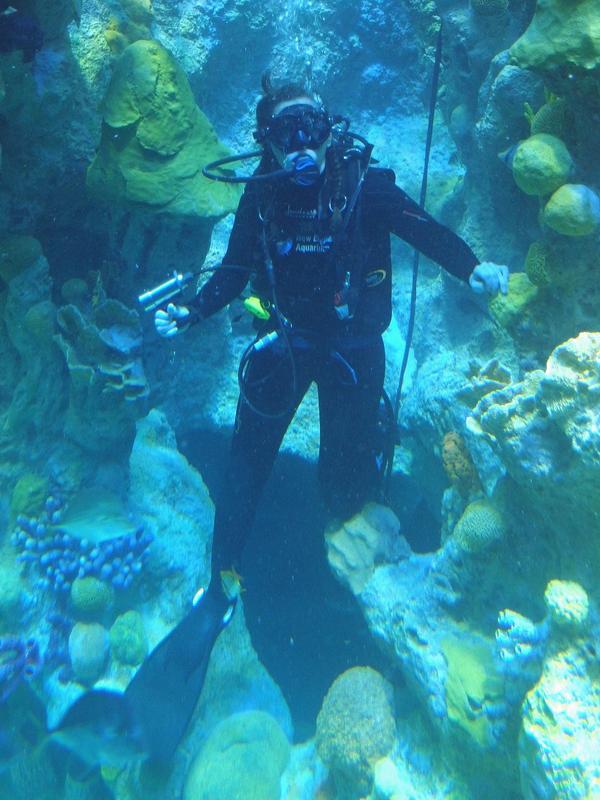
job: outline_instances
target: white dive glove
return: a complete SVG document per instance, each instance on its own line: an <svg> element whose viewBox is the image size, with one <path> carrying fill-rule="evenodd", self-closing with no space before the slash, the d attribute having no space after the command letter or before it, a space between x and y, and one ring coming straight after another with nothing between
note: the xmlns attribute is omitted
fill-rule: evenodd
<svg viewBox="0 0 600 800"><path fill-rule="evenodd" d="M474 291L480 294L485 293L495 296L499 291L505 296L508 292L509 270L507 266L497 264L493 262L482 262L475 267L469 278L469 284Z"/></svg>
<svg viewBox="0 0 600 800"><path fill-rule="evenodd" d="M191 314L189 310L186 306L179 306L169 302L166 309L158 309L155 313L154 323L158 335L165 338L172 337L180 333L185 329L185 325L179 325L178 322L182 321Z"/></svg>

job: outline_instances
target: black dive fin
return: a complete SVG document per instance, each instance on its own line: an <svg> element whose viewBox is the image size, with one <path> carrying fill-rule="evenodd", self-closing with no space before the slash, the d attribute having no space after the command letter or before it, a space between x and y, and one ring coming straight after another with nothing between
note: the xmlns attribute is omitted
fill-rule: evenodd
<svg viewBox="0 0 600 800"><path fill-rule="evenodd" d="M232 603L226 599L220 588L213 590L212 586L182 620L156 647L141 666L126 690L125 695L141 733L144 751L155 761L168 761L173 755L185 732L197 703L204 681L211 651L218 635L231 617L230 608Z"/></svg>

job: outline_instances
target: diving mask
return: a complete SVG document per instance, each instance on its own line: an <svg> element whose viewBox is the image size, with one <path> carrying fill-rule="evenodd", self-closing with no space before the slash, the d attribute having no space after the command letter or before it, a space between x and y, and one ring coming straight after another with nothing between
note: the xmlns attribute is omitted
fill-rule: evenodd
<svg viewBox="0 0 600 800"><path fill-rule="evenodd" d="M316 150L326 141L331 132L331 120L324 108L317 108L309 104L299 103L285 107L280 113L272 117L268 125L255 133L255 138L260 142L268 141L272 145L285 153L301 150L312 149Z"/></svg>

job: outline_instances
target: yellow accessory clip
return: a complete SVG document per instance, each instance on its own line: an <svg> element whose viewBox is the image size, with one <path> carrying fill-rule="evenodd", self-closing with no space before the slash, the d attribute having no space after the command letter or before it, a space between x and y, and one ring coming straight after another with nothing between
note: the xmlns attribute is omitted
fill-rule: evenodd
<svg viewBox="0 0 600 800"><path fill-rule="evenodd" d="M259 319L266 320L270 318L269 303L256 296L251 296L244 300L244 307L252 314Z"/></svg>

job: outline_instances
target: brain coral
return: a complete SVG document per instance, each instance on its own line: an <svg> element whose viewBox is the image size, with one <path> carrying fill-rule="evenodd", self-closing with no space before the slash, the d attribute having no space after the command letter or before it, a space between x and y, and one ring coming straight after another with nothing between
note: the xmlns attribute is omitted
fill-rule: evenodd
<svg viewBox="0 0 600 800"><path fill-rule="evenodd" d="M367 794L371 788L373 777L372 769L375 761L389 753L394 744L395 726L391 696L391 687L379 673L368 667L355 667L338 676L328 691L317 719L316 742L319 756L330 769L335 782L338 800L352 800Z"/></svg>
<svg viewBox="0 0 600 800"><path fill-rule="evenodd" d="M463 550L473 553L479 553L505 537L505 525L501 513L487 500L479 500L469 504L466 508L455 527L453 533L453 538Z"/></svg>
<svg viewBox="0 0 600 800"><path fill-rule="evenodd" d="M549 251L548 247L544 242L536 241L531 244L526 255L525 266L525 271L532 284L539 287L545 287L551 284L551 278L547 266Z"/></svg>

